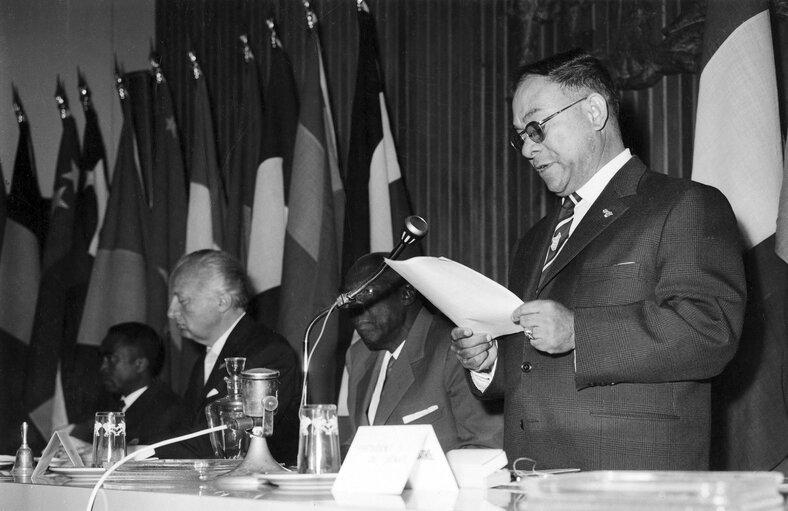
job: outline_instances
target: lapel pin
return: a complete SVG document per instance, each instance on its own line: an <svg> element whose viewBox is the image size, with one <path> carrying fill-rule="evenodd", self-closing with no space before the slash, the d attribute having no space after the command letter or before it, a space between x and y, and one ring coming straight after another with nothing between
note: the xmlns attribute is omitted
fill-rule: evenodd
<svg viewBox="0 0 788 511"><path fill-rule="evenodd" d="M608 218L614 214L609 210L607 209L603 209L602 213L603 213L604 218Z"/></svg>

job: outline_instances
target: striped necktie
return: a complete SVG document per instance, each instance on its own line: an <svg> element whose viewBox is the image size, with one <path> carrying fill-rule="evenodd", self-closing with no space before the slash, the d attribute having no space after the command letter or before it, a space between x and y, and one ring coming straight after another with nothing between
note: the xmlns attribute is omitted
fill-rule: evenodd
<svg viewBox="0 0 788 511"><path fill-rule="evenodd" d="M543 273L551 265L569 237L570 228L572 223L574 210L575 205L580 202L581 198L577 193L572 193L570 196L564 199L559 215L558 221L551 239L551 243L543 267Z"/></svg>

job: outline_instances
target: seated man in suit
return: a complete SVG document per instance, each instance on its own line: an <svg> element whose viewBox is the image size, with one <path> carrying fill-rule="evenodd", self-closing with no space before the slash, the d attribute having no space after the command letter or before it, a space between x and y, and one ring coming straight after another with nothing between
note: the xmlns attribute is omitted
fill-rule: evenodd
<svg viewBox="0 0 788 511"><path fill-rule="evenodd" d="M493 403L486 403L476 399L467 388L464 371L452 352L450 335L453 325L447 318L430 309L430 305L393 270L387 269L382 275L359 294L356 301L348 309L353 325L363 342L356 342L349 348L346 357L348 376L348 406L351 432L345 436L350 442L359 426L371 425L431 424L444 451L465 447L502 448L503 417L501 411L493 410ZM344 291L355 290L383 264L384 253L373 253L360 257L348 271Z"/></svg>
<svg viewBox="0 0 788 511"><path fill-rule="evenodd" d="M298 445L298 408L300 400L300 371L296 353L284 338L261 324L255 323L245 312L249 297L246 275L240 263L227 253L215 250L200 250L186 255L177 263L170 277L170 301L168 316L174 320L183 337L205 346L205 356L198 359L193 368L184 398L189 411L192 431L208 428L204 407L212 401L227 395L225 357L246 357L245 369L262 367L279 371L278 406L274 420L274 435L267 440L271 454L280 463L295 464ZM157 456L172 458L202 458L214 456L208 436L201 436L189 441L157 448Z"/></svg>
<svg viewBox="0 0 788 511"><path fill-rule="evenodd" d="M155 379L163 365L164 351L161 339L150 326L135 322L116 324L110 328L100 347L101 360L100 375L106 391L120 401L105 403L102 409L125 411L127 446L151 444L174 436L175 432L186 425L186 410L179 397L165 384ZM93 420L88 420L76 426L71 432L71 436L92 446L93 430Z"/></svg>

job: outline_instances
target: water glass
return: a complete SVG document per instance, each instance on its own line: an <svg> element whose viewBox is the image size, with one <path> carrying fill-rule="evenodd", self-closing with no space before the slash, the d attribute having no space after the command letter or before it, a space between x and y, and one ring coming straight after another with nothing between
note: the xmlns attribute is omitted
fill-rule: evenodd
<svg viewBox="0 0 788 511"><path fill-rule="evenodd" d="M298 473L311 474L338 473L341 463L338 427L337 408L335 404L314 404L312 405L304 405L299 412L300 421L298 459L297 458Z"/></svg>
<svg viewBox="0 0 788 511"><path fill-rule="evenodd" d="M122 412L108 412L103 411L95 413L95 417L93 443L93 466L106 468L117 462L126 455L126 435L125 414Z"/></svg>

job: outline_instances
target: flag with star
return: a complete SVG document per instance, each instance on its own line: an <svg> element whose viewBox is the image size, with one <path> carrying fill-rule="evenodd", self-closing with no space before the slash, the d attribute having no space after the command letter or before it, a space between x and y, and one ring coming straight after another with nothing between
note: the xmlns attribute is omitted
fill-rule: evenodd
<svg viewBox="0 0 788 511"><path fill-rule="evenodd" d="M287 219L287 193L289 189L295 139L298 122L298 91L291 63L275 31L273 21L269 19L271 48L269 68L269 77L265 93L266 109L263 128L261 164L256 170L256 178L253 189L247 189L246 194L252 193L254 197L246 197L244 202L251 205L249 244L247 271L254 296L248 308L256 319L275 330L277 322Z"/></svg>
<svg viewBox="0 0 788 511"><path fill-rule="evenodd" d="M305 66L306 72L300 94L301 104L293 159L292 176L289 194L279 321L279 330L302 357L305 330L314 316L334 303L340 288L342 224L344 220L344 193L339 172L335 135L315 13L308 9L307 17L310 25ZM335 402L338 379L336 352L338 333L335 314L326 326L309 368L308 402ZM313 331L310 341L310 350L314 347L319 328Z"/></svg>
<svg viewBox="0 0 788 511"><path fill-rule="evenodd" d="M0 255L0 384L4 390L0 396L0 452L14 453L19 443L19 424L27 417L23 399L25 382L24 367L34 321L40 280L41 262L41 253L46 232L48 209L47 203L41 196L37 175L29 122L17 90L13 86L13 105L19 128L19 136L12 175L11 186L6 202L6 217L3 240Z"/></svg>
<svg viewBox="0 0 788 511"><path fill-rule="evenodd" d="M62 383L61 363L65 354L72 355L73 338L70 342L66 339L65 324L73 304L68 302L68 290L72 286L76 267L70 258L74 239L77 195L80 183L80 147L77 129L62 82L58 79L55 97L62 125L62 133L58 152L49 227L44 248L39 293L27 364L25 396L25 406L33 423L44 438L49 438L56 428L68 425L68 417ZM82 236L81 243L85 257L90 257L87 252L89 240ZM89 272L90 261L79 261L88 265Z"/></svg>
<svg viewBox="0 0 788 511"><path fill-rule="evenodd" d="M722 0L708 3L705 26L702 68L699 87L692 179L715 186L727 196L736 214L746 250L744 257L748 282L748 303L738 352L721 376L713 382L712 468L722 470L769 470L788 457L788 351L786 321L786 301L788 290L788 254L775 251L776 241L787 235L786 229L777 230L777 219L781 212L780 191L784 175L773 42L768 2L764 0Z"/></svg>

